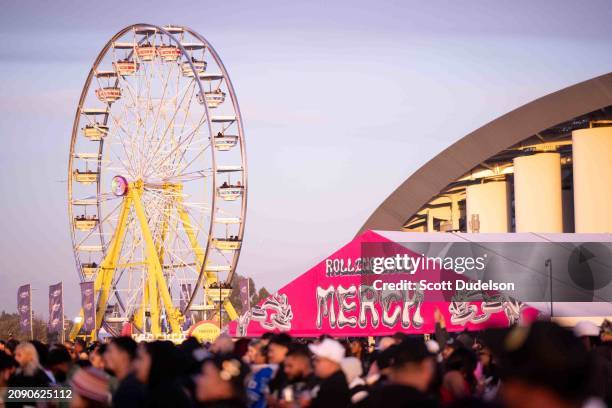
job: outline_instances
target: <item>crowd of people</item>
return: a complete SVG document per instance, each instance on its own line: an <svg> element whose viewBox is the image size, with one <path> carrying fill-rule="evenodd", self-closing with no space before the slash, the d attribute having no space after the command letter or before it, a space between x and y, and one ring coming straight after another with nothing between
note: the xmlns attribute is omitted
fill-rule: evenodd
<svg viewBox="0 0 612 408"><path fill-rule="evenodd" d="M202 344L192 337L177 345L168 341L136 342L130 337L116 337L88 344L82 340L49 345L37 341L19 342L12 340L0 343L0 388L17 387L67 386L72 389L71 407L251 407L255 408L328 407L509 407L604 407L612 402L612 324L606 321L600 328L584 321L570 331L551 322L537 321L530 325L475 333L462 332L457 335L446 332L443 321L438 321L433 338L400 333L371 342L363 338L334 339L326 335L316 339L293 338L284 333L270 333L255 339L233 339L223 334L212 343Z"/></svg>

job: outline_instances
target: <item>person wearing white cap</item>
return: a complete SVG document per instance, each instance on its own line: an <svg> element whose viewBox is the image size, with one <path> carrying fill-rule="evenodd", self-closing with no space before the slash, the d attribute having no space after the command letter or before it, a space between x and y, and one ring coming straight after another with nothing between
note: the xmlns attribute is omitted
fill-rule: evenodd
<svg viewBox="0 0 612 408"><path fill-rule="evenodd" d="M314 366L316 376L321 379L321 384L312 390L312 400L309 408L330 407L339 408L348 406L350 402L350 394L346 377L341 368L341 363L345 355L345 348L337 341L332 339L326 338L319 344L312 344L308 346L314 357Z"/></svg>
<svg viewBox="0 0 612 408"><path fill-rule="evenodd" d="M579 322L573 327L573 332L575 336L581 339L587 350L592 350L593 346L592 338L597 338L600 333L600 328L591 321L584 320Z"/></svg>

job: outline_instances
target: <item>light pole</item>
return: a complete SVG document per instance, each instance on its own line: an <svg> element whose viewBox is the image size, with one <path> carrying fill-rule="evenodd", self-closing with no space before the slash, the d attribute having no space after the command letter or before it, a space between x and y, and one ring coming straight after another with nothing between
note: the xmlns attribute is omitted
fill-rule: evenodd
<svg viewBox="0 0 612 408"><path fill-rule="evenodd" d="M552 265L552 261L549 257L545 262L545 267L548 268L549 278L550 303L550 317L552 321L553 313L553 286Z"/></svg>
<svg viewBox="0 0 612 408"><path fill-rule="evenodd" d="M62 344L65 342L65 322L64 307L64 303L63 292L64 294L63 280L61 283L61 306L62 304L61 313L61 329L60 340Z"/></svg>
<svg viewBox="0 0 612 408"><path fill-rule="evenodd" d="M222 326L222 295L221 282L219 278L219 274L217 271L217 281L219 289L219 328L221 332Z"/></svg>

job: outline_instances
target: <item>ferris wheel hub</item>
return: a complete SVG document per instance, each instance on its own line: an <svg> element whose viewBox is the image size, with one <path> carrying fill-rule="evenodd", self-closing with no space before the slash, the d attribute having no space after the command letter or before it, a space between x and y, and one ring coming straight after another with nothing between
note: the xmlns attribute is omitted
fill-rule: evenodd
<svg viewBox="0 0 612 408"><path fill-rule="evenodd" d="M129 188L129 184L126 178L122 176L118 175L114 177L113 178L111 184L111 189L115 196L123 196L127 194Z"/></svg>

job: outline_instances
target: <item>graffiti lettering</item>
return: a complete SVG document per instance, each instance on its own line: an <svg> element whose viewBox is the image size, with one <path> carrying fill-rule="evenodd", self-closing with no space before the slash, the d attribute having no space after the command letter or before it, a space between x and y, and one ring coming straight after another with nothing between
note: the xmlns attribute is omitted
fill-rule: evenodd
<svg viewBox="0 0 612 408"><path fill-rule="evenodd" d="M371 324L373 328L377 328L379 323L379 317L377 309L375 307L375 303L378 299L377 291L375 290L373 286L365 285L361 285L359 289L360 304L359 323L359 327L364 328L367 326L367 320L366 311L369 310L371 317Z"/></svg>
<svg viewBox="0 0 612 408"><path fill-rule="evenodd" d="M422 291L418 290L413 292L412 297L408 291L404 291L404 301L402 313L402 328L409 328L412 323L417 329L423 326L424 320L421 314L421 308L424 298L424 292ZM414 314L411 320L410 313L414 307Z"/></svg>
<svg viewBox="0 0 612 408"><path fill-rule="evenodd" d="M349 297L355 298L357 290L355 284L346 289L340 285L338 287L338 301L339 305L338 318L338 328L342 328L348 326L352 328L356 327L357 323L357 320L355 316L347 317L345 313L354 311L357 307L356 303L354 299L350 301L346 299Z"/></svg>
<svg viewBox="0 0 612 408"><path fill-rule="evenodd" d="M331 285L326 289L317 286L317 318L316 322L317 328L322 328L322 321L323 317L328 317L330 327L334 328L336 323L336 319L334 307L333 303L334 297L334 287L335 286Z"/></svg>
<svg viewBox="0 0 612 408"><path fill-rule="evenodd" d="M392 314L389 314L390 307L392 302L399 302L403 300L403 296L401 291L395 290L388 290L382 292L381 297L381 302L383 311L382 316L382 324L387 327L392 328L395 326L400 317L402 313L402 309L401 305L397 305L394 309Z"/></svg>
<svg viewBox="0 0 612 408"><path fill-rule="evenodd" d="M489 295L485 292L473 291L458 291L453 297L452 301L449 305L449 311L451 314L451 323L455 325L464 325L468 323L480 324L486 322L492 314L504 311L510 325L517 322L524 304L521 302L502 294ZM468 302L478 298L484 298L479 311L478 306Z"/></svg>
<svg viewBox="0 0 612 408"><path fill-rule="evenodd" d="M424 295L422 291L376 291L373 286L365 285L352 285L345 289L341 284L337 288L331 285L326 288L317 287L317 305L316 328L321 329L325 320L331 328L358 327L363 328L367 327L369 322L374 329L381 324L389 328L396 327L400 320L402 328L407 328L412 325L416 328L420 328L424 322L421 312ZM358 311L357 315L351 314Z"/></svg>
<svg viewBox="0 0 612 408"><path fill-rule="evenodd" d="M267 330L273 330L277 329L281 331L289 331L291 328L291 322L293 318L293 313L291 307L285 294L274 294L266 299L261 306L255 306L239 318L237 331L242 335L246 335L248 323L252 320L259 322L260 326Z"/></svg>

